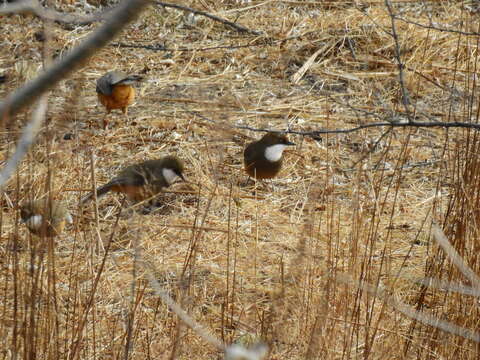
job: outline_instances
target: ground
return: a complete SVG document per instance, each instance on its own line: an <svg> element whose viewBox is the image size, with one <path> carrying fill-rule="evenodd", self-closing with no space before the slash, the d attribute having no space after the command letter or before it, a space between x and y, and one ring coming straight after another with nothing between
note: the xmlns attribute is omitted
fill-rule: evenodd
<svg viewBox="0 0 480 360"><path fill-rule="evenodd" d="M392 19L384 2L325 2L291 1L240 2L188 1L181 4L228 19L263 34L246 34L199 15L193 17L175 9L151 5L108 46L99 52L50 92L47 122L34 146L4 189L0 251L2 255L1 330L4 355L34 353L41 358L116 358L127 352L132 359L159 358L204 359L221 356L221 352L179 321L157 294L165 290L193 318L225 344L267 342L270 359L359 358L478 359L478 347L472 341L414 320L401 311L399 303L470 330L477 328L478 309L474 297L418 284L421 279L432 277L471 285L433 240L430 227L438 223L468 265L477 273L479 268L477 237L479 175L477 133L469 128L397 127L369 127L355 131L315 134L311 131L351 129L374 122L406 122L409 114L418 121L477 122L476 86L478 19L473 2L393 2L395 38L392 34ZM81 208L79 200L96 186L105 183L127 164L173 154L185 161L187 182L173 185L159 198L162 206L149 213L112 193ZM42 65L42 22L31 15L2 16L3 35L0 71L7 79L0 87L2 98L36 75ZM289 138L298 145L286 152L283 169L276 179L253 185L243 171L243 149L247 143L262 136L258 129L290 130ZM49 190L53 197L66 203L76 222L51 242L32 237L19 222L15 206L24 199L45 196ZM95 90L95 80L113 68L144 77L127 119L117 110L110 114L109 130L101 127L105 109L99 104ZM97 28L98 24L78 27L52 24L52 54L58 59ZM2 133L2 161L12 155L20 131L31 116L31 109L16 116ZM56 4L61 11L83 11L82 5ZM404 78L399 80L397 49L404 67ZM402 102L402 86L409 95L409 105ZM378 286L377 297L364 285ZM155 290L150 277L160 282Z"/></svg>

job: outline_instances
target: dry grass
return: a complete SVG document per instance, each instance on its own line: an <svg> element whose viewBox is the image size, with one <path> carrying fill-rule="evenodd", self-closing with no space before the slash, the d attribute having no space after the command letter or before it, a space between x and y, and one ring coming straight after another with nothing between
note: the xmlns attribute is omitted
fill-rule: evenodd
<svg viewBox="0 0 480 360"><path fill-rule="evenodd" d="M409 319L374 295L338 280L342 274L380 286L402 302L471 330L478 329L478 304L475 298L417 285L414 280L430 277L467 282L430 238L431 222L441 223L449 239L473 270L479 275L480 169L478 159L478 133L463 129L366 129L354 133L324 135L321 142L307 137L291 137L298 146L287 154L281 176L252 194L252 186L243 186L242 155L244 144L260 134L223 126L234 123L260 128L307 130L347 128L377 120L353 109L365 110L381 118L404 119L392 38L383 29L389 30L392 22L382 1L366 1L364 14L349 2L265 1L246 3L203 1L184 4L210 12L267 33L273 42L242 35L200 16L191 25L181 11L151 7L116 40L128 44L161 44L178 51L154 51L110 46L99 53L71 78L62 82L50 95L48 126L5 190L1 227L0 333L2 340L1 358L60 358L205 359L220 356L218 351L180 323L152 291L139 260L146 262L158 281L189 314L223 341L248 344L263 338L270 346L269 359L358 358L478 359L480 353L475 343ZM396 21L406 73L405 84L420 117L426 114L438 121L478 122L476 88L478 37L438 31ZM92 205L81 211L77 202L92 186L90 158L94 158L96 184L104 183L125 165L167 154L175 154L187 163L186 175L193 184L177 184L163 195L165 206L148 215L127 208L119 214L121 199L111 194L99 200L97 220ZM0 88L2 97L36 74L41 65L41 45L33 35L42 28L39 20L26 16L3 16L0 73L8 76ZM29 235L8 203L45 195L48 191L66 202L76 218L75 225L52 242L42 242ZM100 130L104 110L96 100L95 79L113 68L146 75L135 106L130 107L130 124L118 113L113 113L111 130ZM430 15L433 22L465 31L478 30L478 14L466 11L466 3L448 1L424 3L398 1L394 6L405 17L426 25ZM67 30L55 25L53 47L59 56L84 38L95 26ZM2 131L1 158L7 159L29 114L19 114L13 127ZM190 50L247 44L256 46L227 49ZM302 78L293 77L311 57ZM141 249L141 259L135 258L135 249ZM65 133L73 134L72 140L64 140ZM216 121L212 124L194 112Z"/></svg>

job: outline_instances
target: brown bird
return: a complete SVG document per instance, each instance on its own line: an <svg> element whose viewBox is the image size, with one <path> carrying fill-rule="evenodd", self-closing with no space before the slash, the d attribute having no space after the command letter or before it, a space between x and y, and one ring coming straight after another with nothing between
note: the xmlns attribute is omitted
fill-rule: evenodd
<svg viewBox="0 0 480 360"><path fill-rule="evenodd" d="M129 166L120 171L119 174L106 184L96 189L97 198L102 196L111 191L124 193L129 200L136 202L142 201L151 197L160 192L163 188L168 187L175 182L179 178L185 181L183 174L184 167L182 162L177 158L173 156L167 156L160 159L150 160ZM86 196L81 202L85 202L93 198L93 193Z"/></svg>
<svg viewBox="0 0 480 360"><path fill-rule="evenodd" d="M60 202L41 199L41 200L26 201L20 205L20 214L22 222L26 224L27 228L34 234L41 237L53 237L59 235L63 230L66 223L73 223L73 219L65 207Z"/></svg>
<svg viewBox="0 0 480 360"><path fill-rule="evenodd" d="M282 156L284 149L288 146L296 145L292 142L290 142L284 134L269 132L264 135L260 140L248 144L244 152L244 160L245 170L249 176L259 180L272 178L276 176L280 170L282 165Z"/></svg>
<svg viewBox="0 0 480 360"><path fill-rule="evenodd" d="M112 109L121 109L122 113L128 118L128 112L127 107L133 103L135 96L135 89L130 85L143 79L142 77L137 75L127 75L119 71L110 71L97 80L96 86L96 90L100 103L105 106L107 113L103 120L103 127L106 128L108 124L106 118Z"/></svg>

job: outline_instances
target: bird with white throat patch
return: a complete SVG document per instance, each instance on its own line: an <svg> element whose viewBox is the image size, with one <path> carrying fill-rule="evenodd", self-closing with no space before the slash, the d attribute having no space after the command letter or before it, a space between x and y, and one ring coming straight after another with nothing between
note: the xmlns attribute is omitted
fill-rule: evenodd
<svg viewBox="0 0 480 360"><path fill-rule="evenodd" d="M20 205L20 214L21 220L33 234L42 237L53 237L59 235L64 229L66 223L73 223L72 217L64 205L58 201L47 199L42 199L38 200L26 201Z"/></svg>
<svg viewBox="0 0 480 360"><path fill-rule="evenodd" d="M266 179L270 179L276 176L280 170L282 165L282 159L283 151L289 146L295 145L293 142L289 141L286 135L280 133L268 132L259 140L248 144L244 151L244 164L246 173L251 177L259 180Z"/></svg>
<svg viewBox="0 0 480 360"><path fill-rule="evenodd" d="M139 202L154 196L160 192L164 188L168 187L178 180L185 180L183 173L184 167L182 161L174 156L165 156L163 158L145 161L141 163L131 165L125 168L116 176L106 184L96 189L96 194L97 198L102 196L110 191L122 193L126 195L128 199L134 202ZM82 204L94 197L94 192L82 199Z"/></svg>

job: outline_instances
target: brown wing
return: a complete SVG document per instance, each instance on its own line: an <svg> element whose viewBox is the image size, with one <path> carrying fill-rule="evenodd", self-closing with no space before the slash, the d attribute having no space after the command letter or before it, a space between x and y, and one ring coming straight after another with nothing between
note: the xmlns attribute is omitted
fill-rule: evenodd
<svg viewBox="0 0 480 360"><path fill-rule="evenodd" d="M251 143L245 148L244 153L244 158L245 166L249 166L255 162L256 158L254 148L255 143Z"/></svg>

